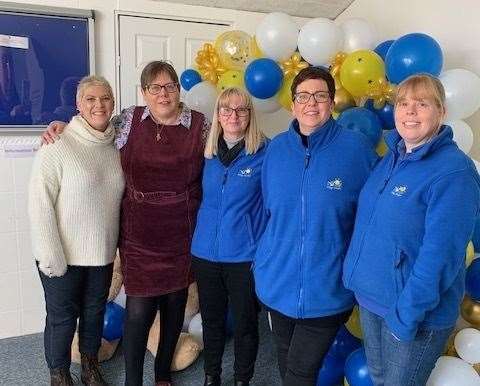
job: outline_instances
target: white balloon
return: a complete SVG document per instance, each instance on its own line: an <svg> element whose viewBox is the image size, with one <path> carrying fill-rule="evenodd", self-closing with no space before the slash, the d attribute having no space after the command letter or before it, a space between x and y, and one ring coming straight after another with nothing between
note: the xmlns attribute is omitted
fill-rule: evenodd
<svg viewBox="0 0 480 386"><path fill-rule="evenodd" d="M444 86L446 99L447 120L455 120L467 118L473 114L480 106L480 77L472 72L464 69L452 69L443 72L439 78Z"/></svg>
<svg viewBox="0 0 480 386"><path fill-rule="evenodd" d="M344 35L343 51L349 53L360 49L373 50L375 47L378 39L377 36L377 32L373 25L365 20L360 18L350 18L339 25L343 31Z"/></svg>
<svg viewBox="0 0 480 386"><path fill-rule="evenodd" d="M194 337L196 341L200 344L202 349L203 349L203 330L201 314L197 313L191 320L188 328L188 332Z"/></svg>
<svg viewBox="0 0 480 386"><path fill-rule="evenodd" d="M257 27L255 37L259 47L265 56L276 61L280 61L288 59L296 51L298 36L298 28L296 24L289 15L279 12L274 12L265 16L264 18Z"/></svg>
<svg viewBox="0 0 480 386"><path fill-rule="evenodd" d="M282 107L280 103L278 101L276 96L273 96L273 97L265 99L261 99L253 97L252 96L252 101L255 111L257 111L265 113L272 113L277 111Z"/></svg>
<svg viewBox="0 0 480 386"><path fill-rule="evenodd" d="M474 328L465 328L457 333L454 340L455 348L460 358L467 362L471 364L480 363L480 331Z"/></svg>
<svg viewBox="0 0 480 386"><path fill-rule="evenodd" d="M301 55L306 61L313 65L318 66L331 61L332 57L339 51L342 49L343 41L343 33L340 27L331 20L324 18L317 18L307 22L301 29L298 38L298 48Z"/></svg>
<svg viewBox="0 0 480 386"><path fill-rule="evenodd" d="M430 375L426 385L429 386L480 386L480 377L473 368L473 367L466 362L460 359L455 357L441 356L437 361L435 367Z"/></svg>
<svg viewBox="0 0 480 386"><path fill-rule="evenodd" d="M115 303L119 305L124 308L126 307L126 296L125 292L124 285L122 285L119 292L113 301Z"/></svg>
<svg viewBox="0 0 480 386"><path fill-rule="evenodd" d="M188 332L189 326L191 321L195 315L189 315L185 314L184 316L184 320L182 328L182 332Z"/></svg>
<svg viewBox="0 0 480 386"><path fill-rule="evenodd" d="M459 148L466 153L470 151L473 145L474 140L474 136L473 132L471 128L465 121L461 120L456 120L452 121L448 121L444 123L452 127L453 132L454 136L453 138L456 142Z"/></svg>
<svg viewBox="0 0 480 386"><path fill-rule="evenodd" d="M480 173L480 162L474 159L472 159L477 169L477 172Z"/></svg>
<svg viewBox="0 0 480 386"><path fill-rule="evenodd" d="M207 81L203 81L193 86L186 94L185 103L190 109L198 111L204 114L211 121L213 117L214 108L217 97L217 90L215 86L211 83Z"/></svg>

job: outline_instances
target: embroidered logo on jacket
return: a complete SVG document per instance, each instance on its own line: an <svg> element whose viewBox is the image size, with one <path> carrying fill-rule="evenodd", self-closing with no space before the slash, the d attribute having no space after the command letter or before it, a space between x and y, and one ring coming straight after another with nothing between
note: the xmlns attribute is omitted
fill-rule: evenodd
<svg viewBox="0 0 480 386"><path fill-rule="evenodd" d="M243 169L239 170L238 174L237 175L241 177L251 177L253 172L253 169L249 168L245 168L247 169Z"/></svg>
<svg viewBox="0 0 480 386"><path fill-rule="evenodd" d="M328 181L327 182L327 188L331 190L341 190L343 186L343 183L341 179L337 177L332 180Z"/></svg>
<svg viewBox="0 0 480 386"><path fill-rule="evenodd" d="M407 192L407 186L399 185L401 186L395 186L391 193L396 196L401 197Z"/></svg>

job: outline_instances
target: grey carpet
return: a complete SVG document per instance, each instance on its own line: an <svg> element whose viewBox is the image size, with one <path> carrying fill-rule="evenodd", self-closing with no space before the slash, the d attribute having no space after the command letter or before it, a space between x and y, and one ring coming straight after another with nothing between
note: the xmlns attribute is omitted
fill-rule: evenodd
<svg viewBox="0 0 480 386"><path fill-rule="evenodd" d="M49 385L49 374L44 360L43 345L43 333L0 340L0 385L11 386ZM257 386L276 386L281 384L276 364L276 355L273 340L266 319L266 313L260 313L260 347L255 369L255 375L250 384ZM173 374L174 386L194 386L203 385L203 358L201 354L199 359L185 370ZM112 385L123 385L125 375L123 358L120 345L112 359L102 364L102 371L107 381ZM224 353L223 362L222 385L233 385L233 339L229 339ZM153 357L148 351L145 358L144 375L144 385L153 385ZM79 375L80 371L79 365L72 364L72 373Z"/></svg>

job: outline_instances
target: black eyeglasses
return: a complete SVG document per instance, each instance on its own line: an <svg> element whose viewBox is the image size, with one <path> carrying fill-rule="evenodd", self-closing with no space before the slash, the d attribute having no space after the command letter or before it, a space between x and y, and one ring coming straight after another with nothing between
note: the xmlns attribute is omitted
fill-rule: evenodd
<svg viewBox="0 0 480 386"><path fill-rule="evenodd" d="M172 82L163 85L157 84L150 84L146 86L146 88L150 94L155 95L159 94L162 90L164 87L167 93L173 93L178 91L178 85L176 82Z"/></svg>
<svg viewBox="0 0 480 386"><path fill-rule="evenodd" d="M238 117L244 117L249 115L250 109L245 107L234 108L226 107L220 107L219 110L219 114L223 116L228 117L232 115L234 111Z"/></svg>
<svg viewBox="0 0 480 386"><path fill-rule="evenodd" d="M325 103L329 101L330 99L330 95L328 92L324 91L318 91L314 93L304 92L299 92L295 94L294 94L293 98L297 103L301 104L305 104L309 102L312 95L316 103Z"/></svg>

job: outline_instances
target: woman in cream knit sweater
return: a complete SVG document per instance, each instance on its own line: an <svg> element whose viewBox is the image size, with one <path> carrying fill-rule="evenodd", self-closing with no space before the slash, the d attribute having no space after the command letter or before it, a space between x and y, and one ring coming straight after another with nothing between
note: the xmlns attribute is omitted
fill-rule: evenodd
<svg viewBox="0 0 480 386"><path fill-rule="evenodd" d="M29 211L33 249L45 295L47 314L44 338L46 360L50 370L52 385L73 385L70 373L70 347L79 317L79 346L82 357L82 382L89 385L106 385L98 369L97 353L101 342L105 306L112 275L113 261L117 245L121 199L124 188L124 182L119 153L113 145L114 130L110 120L114 105L112 89L104 78L92 76L81 79L76 97L79 114L73 117L59 140L52 145L41 147L35 159L31 177L29 195Z"/></svg>

